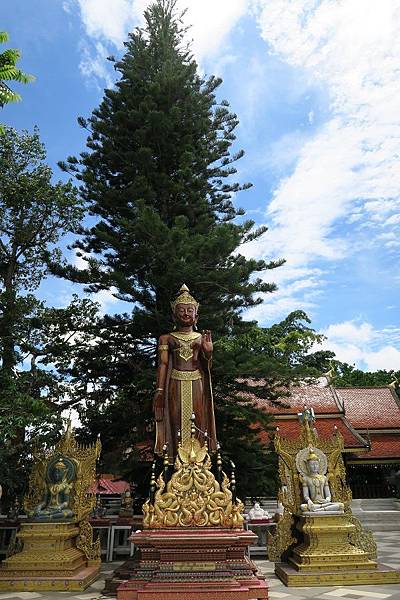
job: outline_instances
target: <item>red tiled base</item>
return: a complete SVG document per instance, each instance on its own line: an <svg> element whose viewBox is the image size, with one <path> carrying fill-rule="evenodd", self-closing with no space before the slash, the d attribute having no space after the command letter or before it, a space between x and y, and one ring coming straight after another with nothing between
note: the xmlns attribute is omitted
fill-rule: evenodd
<svg viewBox="0 0 400 600"><path fill-rule="evenodd" d="M132 540L139 549L141 557L134 566L129 581L122 583L117 590L117 600L210 600L248 600L252 599L263 600L268 599L268 588L264 577L256 573L256 567L245 555L246 548L256 539L256 535L249 531L214 528L204 529L147 530L132 535Z"/></svg>

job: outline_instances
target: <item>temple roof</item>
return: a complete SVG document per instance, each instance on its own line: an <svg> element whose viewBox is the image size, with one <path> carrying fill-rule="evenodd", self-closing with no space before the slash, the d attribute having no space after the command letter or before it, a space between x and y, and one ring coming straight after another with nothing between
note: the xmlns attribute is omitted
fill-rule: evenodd
<svg viewBox="0 0 400 600"><path fill-rule="evenodd" d="M386 459L398 460L400 456L400 431L399 434L385 433L375 433L370 436L371 448L370 452L359 454L357 452L356 460L367 461L371 460Z"/></svg>
<svg viewBox="0 0 400 600"><path fill-rule="evenodd" d="M336 394L344 406L346 416L356 429L375 429L396 428L400 427L400 408L399 401L395 392L388 387L343 388L335 388Z"/></svg>
<svg viewBox="0 0 400 600"><path fill-rule="evenodd" d="M286 398L282 398L281 402L286 406L277 406L270 401L265 399L257 399L258 406L275 415L290 414L296 414L303 411L305 405L313 408L316 414L335 414L342 411L342 407L336 395L334 390L331 386L309 385L310 386L296 387L291 388L291 396Z"/></svg>
<svg viewBox="0 0 400 600"><path fill-rule="evenodd" d="M328 418L319 417L316 413L317 418L315 424L318 435L324 439L331 437L335 431L335 425L343 436L346 450L351 451L355 450L359 451L368 449L368 442L361 435L356 432L348 421L344 416L340 415ZM282 436L292 439L297 438L300 434L300 421L296 418L280 420L277 416L272 424L278 427ZM269 432L270 435L274 432Z"/></svg>
<svg viewBox="0 0 400 600"><path fill-rule="evenodd" d="M274 426L279 426L282 437L295 438L300 434L300 426L296 415L306 406L314 408L316 417L316 428L322 439L333 434L335 424L344 438L346 452L352 452L356 461L400 459L400 402L395 392L388 387L344 387L334 388L322 377L319 384L292 388L292 396L282 399L283 406L278 406L265 399L256 399L258 405L275 416ZM265 433L264 439L271 433ZM370 442L371 449L367 449Z"/></svg>

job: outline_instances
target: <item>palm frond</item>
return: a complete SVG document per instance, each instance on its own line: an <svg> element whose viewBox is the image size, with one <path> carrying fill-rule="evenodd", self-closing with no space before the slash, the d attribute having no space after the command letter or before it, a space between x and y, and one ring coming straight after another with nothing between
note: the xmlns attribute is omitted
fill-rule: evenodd
<svg viewBox="0 0 400 600"><path fill-rule="evenodd" d="M7 103L16 102L21 100L21 96L17 93L12 91L6 84L0 81L0 106L2 106Z"/></svg>
<svg viewBox="0 0 400 600"><path fill-rule="evenodd" d="M7 64L7 63L15 65L20 58L21 56L21 52L17 49L6 49L5 51L0 54L0 64Z"/></svg>

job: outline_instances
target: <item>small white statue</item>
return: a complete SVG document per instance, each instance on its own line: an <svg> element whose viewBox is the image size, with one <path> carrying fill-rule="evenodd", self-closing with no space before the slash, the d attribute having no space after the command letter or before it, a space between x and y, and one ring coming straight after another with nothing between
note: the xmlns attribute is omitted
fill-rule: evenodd
<svg viewBox="0 0 400 600"><path fill-rule="evenodd" d="M326 473L326 457L322 452L315 449L310 448L305 461L306 466L306 470L300 470L304 502L300 507L303 512L330 512L343 513L344 509L343 503L331 501L331 493L328 483L328 479L326 475L320 473L320 459L317 453L318 451L325 460L325 469L321 469Z"/></svg>
<svg viewBox="0 0 400 600"><path fill-rule="evenodd" d="M250 520L265 519L271 518L268 512L262 508L258 502L255 502L253 507L249 510L249 516Z"/></svg>

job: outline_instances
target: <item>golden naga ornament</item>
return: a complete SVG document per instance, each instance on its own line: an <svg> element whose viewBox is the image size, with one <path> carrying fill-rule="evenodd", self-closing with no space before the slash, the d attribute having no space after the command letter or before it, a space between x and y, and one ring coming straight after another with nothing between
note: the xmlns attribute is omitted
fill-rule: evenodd
<svg viewBox="0 0 400 600"><path fill-rule="evenodd" d="M162 474L158 477L157 482L153 481L153 486L159 488L155 492L154 501L149 500L143 505L144 521L144 527L154 529L184 527L207 527L240 528L244 521L242 514L244 508L242 501L234 499L229 479L223 472L220 485L211 471L211 461L206 444L202 446L193 436L178 449L178 455L175 462L175 471L170 480L166 485Z"/></svg>

